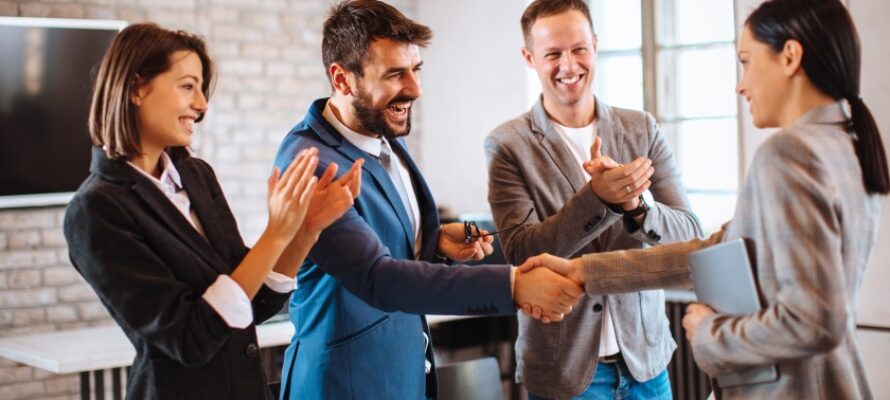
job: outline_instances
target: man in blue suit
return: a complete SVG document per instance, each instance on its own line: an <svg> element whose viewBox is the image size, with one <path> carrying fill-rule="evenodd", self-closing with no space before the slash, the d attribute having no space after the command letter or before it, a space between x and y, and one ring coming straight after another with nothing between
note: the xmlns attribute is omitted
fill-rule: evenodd
<svg viewBox="0 0 890 400"><path fill-rule="evenodd" d="M284 169L302 148L318 147L319 174L332 164L347 165L364 158L361 190L353 209L323 232L300 271L290 310L296 333L284 357L281 397L296 399L413 399L436 398L437 390L428 326L424 314L513 314L516 304L538 304L558 322L582 296L582 290L562 276L540 267L523 274L508 266L450 266L441 262L448 259L478 259L491 252L490 237L465 243L463 224L439 225L435 201L400 137L409 134L412 102L421 95L419 72L422 62L419 48L426 46L433 35L428 27L415 23L385 3L369 0L346 1L333 7L323 29L322 57L332 88L332 97L314 101L304 119L287 134L276 157L275 165Z"/></svg>

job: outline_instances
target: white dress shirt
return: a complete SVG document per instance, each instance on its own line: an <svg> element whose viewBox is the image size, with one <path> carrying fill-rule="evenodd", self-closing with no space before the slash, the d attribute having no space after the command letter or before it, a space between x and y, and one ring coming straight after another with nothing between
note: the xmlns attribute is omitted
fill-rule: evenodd
<svg viewBox="0 0 890 400"><path fill-rule="evenodd" d="M253 321L253 314L250 300L242 288L226 274L220 274L215 282L204 291L202 297L220 316L230 327L242 329L250 325ZM195 212L191 208L187 191L183 189L180 176L174 165L166 152L162 152L160 161L163 167L162 173L159 179L147 173L129 161L130 166L150 180L171 202L182 215L196 230L201 236L205 236L202 226ZM264 282L271 290L281 293L286 293L296 289L296 280L285 275L272 271L266 278Z"/></svg>
<svg viewBox="0 0 890 400"><path fill-rule="evenodd" d="M578 162L578 166L582 169L582 174L589 182L589 176L583 169L583 163L590 160L590 149L597 135L594 122L582 128L572 128L561 125L552 120L550 120ZM604 302L602 311L603 315L603 322L599 346L599 356L601 357L615 354L620 351L607 297Z"/></svg>

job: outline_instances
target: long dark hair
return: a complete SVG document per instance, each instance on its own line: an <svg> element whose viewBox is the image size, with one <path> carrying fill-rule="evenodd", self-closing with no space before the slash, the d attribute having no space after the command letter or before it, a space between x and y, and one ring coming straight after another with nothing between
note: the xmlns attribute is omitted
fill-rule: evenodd
<svg viewBox="0 0 890 400"><path fill-rule="evenodd" d="M769 46L776 52L781 51L788 40L797 40L804 49L801 63L804 71L817 88L836 100L846 99L850 105L852 115L847 128L854 134L854 146L862 172L864 186L868 193L887 194L890 189L890 175L888 171L887 161L879 130L871 113L860 96L861 51L859 37L849 12L838 0L771 0L763 3L747 18L746 24L756 40Z"/></svg>

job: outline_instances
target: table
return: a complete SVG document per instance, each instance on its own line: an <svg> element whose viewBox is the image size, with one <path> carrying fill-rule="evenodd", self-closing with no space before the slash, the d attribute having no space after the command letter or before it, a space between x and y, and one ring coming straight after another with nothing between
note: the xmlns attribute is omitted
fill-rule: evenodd
<svg viewBox="0 0 890 400"><path fill-rule="evenodd" d="M117 325L104 326L12 337L0 338L0 356L24 364L58 374L80 373L81 399L88 400L94 387L96 400L104 400L105 395L104 370L111 370L113 399L122 399L122 376L126 368L130 366L135 356L135 351L123 332ZM294 331L293 323L288 320L257 325L258 344L260 348L283 346L290 344ZM454 320L469 318L474 316L432 316L427 316L428 323L432 325Z"/></svg>

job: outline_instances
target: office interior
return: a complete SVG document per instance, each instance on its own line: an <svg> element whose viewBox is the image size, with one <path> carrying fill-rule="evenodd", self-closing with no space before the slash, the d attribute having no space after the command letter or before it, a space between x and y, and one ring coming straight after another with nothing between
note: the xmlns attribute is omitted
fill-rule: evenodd
<svg viewBox="0 0 890 400"><path fill-rule="evenodd" d="M315 99L330 94L320 56L321 25L333 0L0 0L0 16L159 23L162 27L192 31L205 37L218 68L217 85L206 120L199 125L193 151L213 165L248 245L256 240L266 223L266 179L279 142ZM756 149L772 131L754 128L745 102L733 91L740 72L733 47L745 17L760 0L589 0L600 45L594 88L599 99L613 106L644 109L655 115L673 147L693 208L709 233L732 216L734 200ZM388 2L434 31L433 43L423 51L423 95L416 104L409 147L441 209L442 219L489 221L487 170L482 140L494 127L527 111L541 93L536 74L522 61L519 18L528 0L394 0ZM126 362L90 359L90 345L104 350L122 343L109 326L115 325L89 287L70 265L61 229L65 198L0 205L0 343L31 343L49 358L24 361L0 350L0 399L12 399L118 398L125 390ZM890 304L884 290L890 279L890 202L885 201L875 248L860 295L857 321L860 349L875 398L890 400ZM438 318L434 320L433 334L440 365L494 356L501 396L512 399L525 398L520 386L513 383L515 317ZM881 129L885 146L890 142L890 77L885 71L890 59L890 48L883 40L890 36L890 3L883 0L845 0L861 35L863 63L861 93ZM709 381L695 368L678 325L684 305L694 298L687 292L670 292L666 309L680 347L670 370L676 399L706 398ZM289 340L285 314L266 329L269 340L262 353L272 377L280 367L281 340ZM113 356L126 358L126 348ZM38 151L20 157L41 157Z"/></svg>

